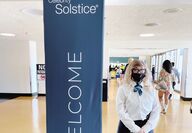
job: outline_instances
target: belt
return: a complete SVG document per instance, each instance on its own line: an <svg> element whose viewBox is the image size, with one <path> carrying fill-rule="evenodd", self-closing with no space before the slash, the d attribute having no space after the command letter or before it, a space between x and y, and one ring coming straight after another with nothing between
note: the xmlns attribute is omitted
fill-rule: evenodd
<svg viewBox="0 0 192 133"><path fill-rule="evenodd" d="M138 120L134 121L137 126L142 127L146 124L149 119L150 115L149 113L148 115L147 115L145 120Z"/></svg>

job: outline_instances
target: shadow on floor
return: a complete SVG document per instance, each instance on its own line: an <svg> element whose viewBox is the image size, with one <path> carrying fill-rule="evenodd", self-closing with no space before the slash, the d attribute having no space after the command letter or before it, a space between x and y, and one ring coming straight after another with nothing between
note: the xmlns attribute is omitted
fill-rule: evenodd
<svg viewBox="0 0 192 133"><path fill-rule="evenodd" d="M0 103L3 102L7 101L8 100L13 99L18 97L18 95L11 94L7 94L1 93L0 96Z"/></svg>

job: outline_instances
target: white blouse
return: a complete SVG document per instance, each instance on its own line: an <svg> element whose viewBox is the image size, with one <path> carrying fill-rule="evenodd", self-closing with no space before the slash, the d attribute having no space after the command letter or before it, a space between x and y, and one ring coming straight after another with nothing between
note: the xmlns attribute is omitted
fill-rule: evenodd
<svg viewBox="0 0 192 133"><path fill-rule="evenodd" d="M134 81L132 84L128 85L123 85L118 88L118 90L116 100L116 109L118 113L119 118L122 122L130 131L135 133L140 131L140 127L135 124L134 121L139 120L145 120L147 115L151 114L150 115L148 122L141 128L144 129L145 133L147 133L155 128L158 122L160 114L160 107L158 98L154 89L152 88L150 91L145 85L144 87L142 83L141 85L143 86L142 91L143 92L141 96L136 92L133 91L135 85L136 85Z"/></svg>

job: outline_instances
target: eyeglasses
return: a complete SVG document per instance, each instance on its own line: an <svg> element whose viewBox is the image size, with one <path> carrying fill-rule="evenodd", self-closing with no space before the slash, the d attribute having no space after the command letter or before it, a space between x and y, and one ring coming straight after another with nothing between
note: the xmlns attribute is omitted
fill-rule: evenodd
<svg viewBox="0 0 192 133"><path fill-rule="evenodd" d="M132 71L132 73L145 73L146 71L146 69L137 69L133 68Z"/></svg>

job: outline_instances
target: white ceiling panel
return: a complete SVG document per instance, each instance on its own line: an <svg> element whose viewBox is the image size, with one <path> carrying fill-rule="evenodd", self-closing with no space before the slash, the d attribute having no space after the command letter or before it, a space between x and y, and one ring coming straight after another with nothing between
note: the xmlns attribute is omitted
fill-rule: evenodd
<svg viewBox="0 0 192 133"><path fill-rule="evenodd" d="M192 4L192 1L190 0L105 0L106 5L152 5L167 4L165 5L170 4Z"/></svg>
<svg viewBox="0 0 192 133"><path fill-rule="evenodd" d="M22 40L43 40L43 18L42 16L38 16L26 14L21 11L24 9L33 9L42 10L43 8L42 2L40 1L0 1L0 15L1 19L0 24L0 33L12 33L16 34L16 37L11 39ZM0 36L0 39L10 39L10 38Z"/></svg>
<svg viewBox="0 0 192 133"><path fill-rule="evenodd" d="M116 41L139 40L191 40L192 38L192 5L174 5L170 6L166 5L162 6L158 5L150 6L140 6L136 5L138 6L107 6L105 10L105 37L106 41ZM175 13L165 13L164 11L168 9L172 9L173 8L177 8L182 10L182 11ZM152 33L156 35L153 37L140 37L139 35L146 33ZM150 23L156 23L159 25L150 27L144 25Z"/></svg>
<svg viewBox="0 0 192 133"><path fill-rule="evenodd" d="M133 48L131 49L110 49L109 54L110 57L122 57L137 56L144 56L148 55L149 56L157 54L166 52L174 49L165 49L149 48L144 48L146 49L140 48L136 48L138 49Z"/></svg>

